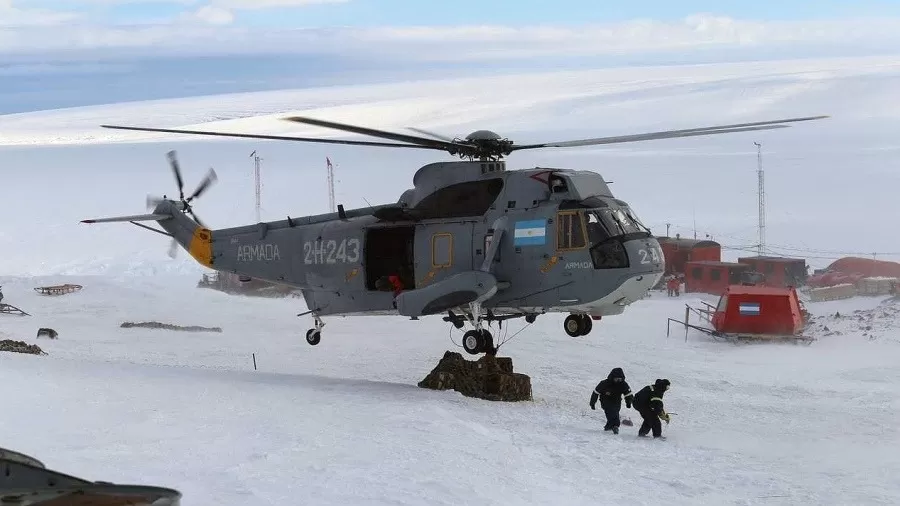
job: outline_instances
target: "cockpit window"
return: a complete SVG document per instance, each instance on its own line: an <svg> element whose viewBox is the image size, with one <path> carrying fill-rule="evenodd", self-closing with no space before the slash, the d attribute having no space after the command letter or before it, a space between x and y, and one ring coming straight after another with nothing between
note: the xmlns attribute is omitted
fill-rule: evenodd
<svg viewBox="0 0 900 506"><path fill-rule="evenodd" d="M649 228L644 225L637 217L633 210L628 207L624 208L626 214L635 225L639 228L641 232L651 233Z"/></svg>
<svg viewBox="0 0 900 506"><path fill-rule="evenodd" d="M581 212L571 211L563 211L558 213L557 220L557 250L568 250L584 248L587 244L584 233L584 226Z"/></svg>
<svg viewBox="0 0 900 506"><path fill-rule="evenodd" d="M596 223L602 224L609 236L619 236L637 233L644 233L649 234L649 230L636 218L631 210L627 208L593 210L588 213L589 217L588 221L590 230L592 221Z"/></svg>
<svg viewBox="0 0 900 506"><path fill-rule="evenodd" d="M595 212L587 212L587 223L588 239L590 244L597 244L610 238L610 234L605 225L601 221L599 214Z"/></svg>
<svg viewBox="0 0 900 506"><path fill-rule="evenodd" d="M627 206L613 209L596 208L585 212L588 237L591 246L590 253L595 269L616 269L627 268L630 264L629 258L622 241L630 238L634 238L636 234L643 236L649 235L649 230L639 221L631 210Z"/></svg>

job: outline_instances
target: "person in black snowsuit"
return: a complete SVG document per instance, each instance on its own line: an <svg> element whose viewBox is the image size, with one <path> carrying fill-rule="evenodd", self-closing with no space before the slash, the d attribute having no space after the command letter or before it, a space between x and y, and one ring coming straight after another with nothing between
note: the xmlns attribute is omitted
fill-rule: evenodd
<svg viewBox="0 0 900 506"><path fill-rule="evenodd" d="M622 369L617 367L612 369L607 378L598 383L591 396L590 401L590 406L593 411L598 399L606 417L605 431L611 430L614 434L618 434L620 423L620 416L621 402L624 395L626 407L630 408L632 404L633 396Z"/></svg>
<svg viewBox="0 0 900 506"><path fill-rule="evenodd" d="M669 380L665 379L656 379L655 383L644 387L634 396L633 407L641 414L643 421L638 433L639 436L644 437L652 430L654 439L660 437L662 428L660 420L664 420L668 424L670 420L669 414L665 411L662 399L665 392L670 386Z"/></svg>

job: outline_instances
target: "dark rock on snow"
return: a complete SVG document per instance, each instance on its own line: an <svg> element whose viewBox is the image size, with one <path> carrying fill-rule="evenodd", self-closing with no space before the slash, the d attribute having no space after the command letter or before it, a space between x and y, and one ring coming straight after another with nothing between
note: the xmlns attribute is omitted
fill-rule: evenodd
<svg viewBox="0 0 900 506"><path fill-rule="evenodd" d="M141 322L137 323L131 322L125 322L120 325L121 328L131 328L135 327L159 329L196 332L223 332L220 327L185 326L181 326L156 322Z"/></svg>
<svg viewBox="0 0 900 506"><path fill-rule="evenodd" d="M453 389L466 396L496 401L516 401L533 400L530 376L513 372L512 358L506 357L497 357L486 355L475 361L466 361L460 353L447 351L436 367L418 384L419 387L440 390Z"/></svg>
<svg viewBox="0 0 900 506"><path fill-rule="evenodd" d="M30 345L22 341L7 340L0 341L0 352L11 352L41 355L48 355L38 345Z"/></svg>

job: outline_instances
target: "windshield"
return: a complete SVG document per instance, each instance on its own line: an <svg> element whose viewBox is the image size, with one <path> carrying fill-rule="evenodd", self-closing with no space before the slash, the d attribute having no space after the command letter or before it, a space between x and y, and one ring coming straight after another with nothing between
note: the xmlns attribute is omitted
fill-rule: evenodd
<svg viewBox="0 0 900 506"><path fill-rule="evenodd" d="M589 237L591 244L596 244L614 236L620 236L638 233L643 234L650 234L649 229L643 225L628 207L615 209L600 209L587 211L588 231Z"/></svg>

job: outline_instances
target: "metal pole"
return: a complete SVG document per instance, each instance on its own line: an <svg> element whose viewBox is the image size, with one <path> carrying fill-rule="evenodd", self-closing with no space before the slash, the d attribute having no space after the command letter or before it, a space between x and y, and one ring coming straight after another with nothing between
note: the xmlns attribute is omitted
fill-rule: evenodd
<svg viewBox="0 0 900 506"><path fill-rule="evenodd" d="M261 183L260 164L261 158L258 156L256 151L253 151L250 156L254 158L254 162L255 168L254 167L255 185L255 211L257 224L261 222Z"/></svg>
<svg viewBox="0 0 900 506"><path fill-rule="evenodd" d="M757 142L753 142L757 146L758 154L758 168L757 172L758 178L758 256L763 256L765 249L766 251L765 233L766 209L765 196L764 173L762 163L761 144Z"/></svg>
<svg viewBox="0 0 900 506"><path fill-rule="evenodd" d="M327 181L329 193L329 206L330 212L336 212L336 205L334 191L334 176L333 165L329 157L326 157L327 169Z"/></svg>

